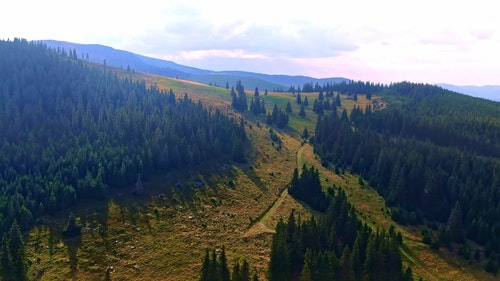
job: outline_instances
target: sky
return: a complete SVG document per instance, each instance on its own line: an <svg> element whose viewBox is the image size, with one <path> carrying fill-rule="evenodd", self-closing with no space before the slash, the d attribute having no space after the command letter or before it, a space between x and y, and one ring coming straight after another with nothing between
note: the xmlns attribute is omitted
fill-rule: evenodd
<svg viewBox="0 0 500 281"><path fill-rule="evenodd" d="M337 77L384 83L407 81L427 83L448 83L458 85L500 85L500 18L495 1L485 0L466 1L434 0L409 1L405 0L353 0L335 1L313 0L301 1L263 0L241 1L213 0L123 1L107 0L101 1L17 0L0 3L0 39L24 38L30 40L50 39L88 44L98 44L195 67L212 70L239 70L273 74L304 75L320 78Z"/></svg>

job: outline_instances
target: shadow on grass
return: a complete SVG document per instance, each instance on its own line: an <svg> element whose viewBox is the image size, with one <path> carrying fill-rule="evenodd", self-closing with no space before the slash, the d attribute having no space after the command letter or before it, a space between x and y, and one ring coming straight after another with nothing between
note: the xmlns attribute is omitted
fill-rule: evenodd
<svg viewBox="0 0 500 281"><path fill-rule="evenodd" d="M78 279L75 279L78 271L78 249L82 246L82 242L81 237L79 234L78 236L65 238L62 239L65 246L66 246L68 253L70 272L74 280Z"/></svg>

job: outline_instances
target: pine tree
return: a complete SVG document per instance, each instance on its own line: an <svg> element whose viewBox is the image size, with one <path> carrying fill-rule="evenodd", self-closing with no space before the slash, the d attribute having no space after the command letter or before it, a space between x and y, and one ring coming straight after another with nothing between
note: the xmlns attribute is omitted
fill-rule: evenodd
<svg viewBox="0 0 500 281"><path fill-rule="evenodd" d="M286 109L285 110L287 113L291 113L292 111L291 105L289 101L286 106Z"/></svg>
<svg viewBox="0 0 500 281"><path fill-rule="evenodd" d="M298 93L296 99L297 104L300 104L298 105L302 104L302 101L300 93Z"/></svg>
<svg viewBox="0 0 500 281"><path fill-rule="evenodd" d="M259 281L258 275L255 269L252 277L252 281Z"/></svg>
<svg viewBox="0 0 500 281"><path fill-rule="evenodd" d="M144 192L144 190L141 178L141 174L139 173L138 172L137 179L135 186L134 194L137 195L142 195Z"/></svg>
<svg viewBox="0 0 500 281"><path fill-rule="evenodd" d="M241 268L241 280L244 281L250 281L250 272L249 265L246 259L244 259Z"/></svg>
<svg viewBox="0 0 500 281"><path fill-rule="evenodd" d="M200 281L209 281L210 275L210 268L211 262L208 247L205 252L205 256L203 262L201 270L201 274Z"/></svg>
<svg viewBox="0 0 500 281"><path fill-rule="evenodd" d="M76 222L76 220L73 212L71 211L69 215L67 223L63 230L63 234L66 238L67 237L77 236L81 234L81 228Z"/></svg>
<svg viewBox="0 0 500 281"><path fill-rule="evenodd" d="M225 251L225 247L223 246L219 257L218 266L218 276L220 277L219 281L230 281L230 273L228 267Z"/></svg>
<svg viewBox="0 0 500 281"><path fill-rule="evenodd" d="M341 107L341 101L340 94L337 94L335 97L335 106L339 107L340 105Z"/></svg>
<svg viewBox="0 0 500 281"><path fill-rule="evenodd" d="M269 281L276 281L289 280L290 274L290 259L288 250L287 239L287 226L281 219L276 226L276 232L273 236L271 250L271 254L268 271L268 275Z"/></svg>
<svg viewBox="0 0 500 281"><path fill-rule="evenodd" d="M457 201L454 208L452 210L448 219L448 225L453 242L461 243L465 242L465 233L462 216L462 210L459 202Z"/></svg>
<svg viewBox="0 0 500 281"><path fill-rule="evenodd" d="M14 280L9 277L12 277L12 268L13 270L8 244L8 237L7 233L4 233L2 238L1 253L1 258L0 262L1 264L1 272L2 280L6 281L7 280Z"/></svg>
<svg viewBox="0 0 500 281"><path fill-rule="evenodd" d="M28 280L27 274L27 270L25 264L25 260L24 243L21 231L16 220L12 225L8 234L7 246L7 250L9 258L10 266L10 274L8 278L13 277L9 280L14 280L19 281ZM4 281L6 276L2 276ZM3 263L3 257L2 260Z"/></svg>
<svg viewBox="0 0 500 281"><path fill-rule="evenodd" d="M299 116L304 117L306 116L304 104L301 104L299 115Z"/></svg>
<svg viewBox="0 0 500 281"><path fill-rule="evenodd" d="M304 129L301 137L304 139L308 139L310 136L309 132L308 131L307 127L304 127Z"/></svg>
<svg viewBox="0 0 500 281"><path fill-rule="evenodd" d="M312 254L310 249L309 248L306 252L304 260L304 264L300 275L300 281L311 281L313 280L312 271L311 273L312 258Z"/></svg>
<svg viewBox="0 0 500 281"><path fill-rule="evenodd" d="M236 262L233 267L232 276L232 281L242 281L242 275L240 266L239 262Z"/></svg>

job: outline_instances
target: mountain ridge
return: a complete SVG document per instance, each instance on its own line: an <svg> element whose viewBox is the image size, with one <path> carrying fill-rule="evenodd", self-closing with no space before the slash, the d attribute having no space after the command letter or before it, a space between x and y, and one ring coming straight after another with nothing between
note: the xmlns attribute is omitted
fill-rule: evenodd
<svg viewBox="0 0 500 281"><path fill-rule="evenodd" d="M63 48L67 50L76 50L78 55L83 56L88 53L90 62L103 63L105 60L108 65L125 68L130 67L136 71L150 73L175 78L194 81L214 86L225 87L227 84L232 85L240 79L247 89L287 90L291 86L298 86L307 83L319 84L348 82L352 79L341 77L317 78L301 75L269 74L260 73L236 70L212 71L179 64L174 62L142 55L134 53L129 51L116 49L112 47L99 44L84 44L54 40L38 40L53 48ZM436 83L437 86L459 93L475 97L487 99L495 101L500 101L500 85L495 85L475 86L471 85L465 86L460 86L447 83Z"/></svg>
<svg viewBox="0 0 500 281"><path fill-rule="evenodd" d="M169 77L194 81L217 86L224 86L228 83L233 83L240 79L247 89L255 88L273 90L286 89L292 86L297 86L306 83L328 83L326 82L339 83L345 81L350 81L350 79L341 77L321 78L316 78L308 76L296 75L275 75L235 70L215 71L203 69L182 65L174 62L141 55L128 51L115 49L108 46L97 44L84 44L53 40L39 40L49 47L54 48L63 48L67 50L76 50L77 54L83 56L88 53L90 62L103 63L105 59L107 64L112 66L125 68L129 66L136 71L151 73Z"/></svg>

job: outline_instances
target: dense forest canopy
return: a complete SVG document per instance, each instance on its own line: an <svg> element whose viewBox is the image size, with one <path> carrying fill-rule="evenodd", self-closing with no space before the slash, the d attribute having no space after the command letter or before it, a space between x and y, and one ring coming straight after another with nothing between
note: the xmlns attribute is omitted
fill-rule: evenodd
<svg viewBox="0 0 500 281"><path fill-rule="evenodd" d="M374 111L371 107L364 109L355 106L349 117L345 111L342 115L330 114L319 118L315 132L315 152L321 156L324 163L331 163L338 167L347 168L361 175L385 197L392 210L393 218L403 223L421 223L428 221L441 223L450 234L452 242L464 243L466 237L485 246L485 255L500 252L500 203L500 104L447 91L435 86L403 82L391 85L383 89L382 96L389 104L387 109Z"/></svg>
<svg viewBox="0 0 500 281"><path fill-rule="evenodd" d="M315 209L322 211L321 215L305 220L292 212L288 218L287 222L279 221L272 239L271 253L268 271L268 277L270 281L287 280L371 280L375 281L394 280L409 281L413 280L411 268L403 269L400 247L402 242L401 234L395 232L393 228L375 231L358 219L355 208L348 202L347 197L343 190L334 186L329 188L326 193L321 192L322 188L320 182L319 173L315 167L308 169L305 165L301 175L295 170L290 186L290 194L298 199L303 200Z"/></svg>
<svg viewBox="0 0 500 281"><path fill-rule="evenodd" d="M0 147L0 231L7 231L15 219L23 229L31 225L38 216L72 206L80 197L105 198L111 188L122 188L131 185L141 173L144 177L155 172L188 167L209 159L218 159L226 155L238 161L244 161L244 143L246 139L243 123L229 117L217 110L208 110L200 103L195 103L186 95L178 100L172 91L166 92L155 87L147 87L144 82L136 82L118 77L115 71L104 65L98 66L78 59L75 51L52 50L40 43L31 43L24 40L16 39L12 41L0 41Z"/></svg>

